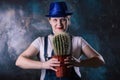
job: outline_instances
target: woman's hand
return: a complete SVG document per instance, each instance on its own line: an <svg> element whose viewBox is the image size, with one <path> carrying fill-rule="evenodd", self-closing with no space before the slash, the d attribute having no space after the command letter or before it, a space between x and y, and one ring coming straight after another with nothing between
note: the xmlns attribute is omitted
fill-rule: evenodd
<svg viewBox="0 0 120 80"><path fill-rule="evenodd" d="M43 69L50 69L56 71L57 71L55 68L55 66L60 66L60 61L59 63L58 59L52 58L51 59L47 61L42 63L42 64Z"/></svg>
<svg viewBox="0 0 120 80"><path fill-rule="evenodd" d="M64 61L64 62L67 66L67 68L70 68L74 66L78 67L80 63L80 61L78 61L75 57L71 56L67 57Z"/></svg>

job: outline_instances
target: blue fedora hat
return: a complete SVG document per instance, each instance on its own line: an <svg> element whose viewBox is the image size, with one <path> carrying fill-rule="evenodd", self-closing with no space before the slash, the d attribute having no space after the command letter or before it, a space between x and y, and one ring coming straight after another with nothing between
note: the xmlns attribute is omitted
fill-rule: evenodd
<svg viewBox="0 0 120 80"><path fill-rule="evenodd" d="M68 12L68 10L67 6L65 2L52 2L50 5L49 14L45 16L48 17L64 17L69 15L73 15L72 14L71 12Z"/></svg>

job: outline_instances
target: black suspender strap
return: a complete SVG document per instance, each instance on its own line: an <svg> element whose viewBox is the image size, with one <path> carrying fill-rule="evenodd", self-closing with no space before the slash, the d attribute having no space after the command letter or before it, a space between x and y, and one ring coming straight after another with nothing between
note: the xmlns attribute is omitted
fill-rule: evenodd
<svg viewBox="0 0 120 80"><path fill-rule="evenodd" d="M72 56L72 35L70 35L71 44L70 49L70 53Z"/></svg>
<svg viewBox="0 0 120 80"><path fill-rule="evenodd" d="M48 57L47 53L48 43L48 36L45 36L44 39L44 53L45 61L47 61L47 57Z"/></svg>
<svg viewBox="0 0 120 80"><path fill-rule="evenodd" d="M52 50L52 55L51 53L52 57L54 54L54 50Z"/></svg>

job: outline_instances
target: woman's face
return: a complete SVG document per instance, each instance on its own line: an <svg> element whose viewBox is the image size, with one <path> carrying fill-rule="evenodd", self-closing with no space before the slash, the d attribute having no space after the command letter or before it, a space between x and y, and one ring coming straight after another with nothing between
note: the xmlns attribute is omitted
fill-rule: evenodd
<svg viewBox="0 0 120 80"><path fill-rule="evenodd" d="M69 20L68 17L53 17L49 18L49 21L50 23L54 34L56 34L60 32L63 32L67 30L69 24Z"/></svg>

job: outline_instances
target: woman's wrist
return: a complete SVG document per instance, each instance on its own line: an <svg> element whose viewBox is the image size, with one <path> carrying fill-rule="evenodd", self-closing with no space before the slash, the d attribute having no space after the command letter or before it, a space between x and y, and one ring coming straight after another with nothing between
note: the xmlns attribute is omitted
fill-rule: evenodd
<svg viewBox="0 0 120 80"><path fill-rule="evenodd" d="M45 63L46 62L41 62L41 69L45 69L44 65Z"/></svg>

